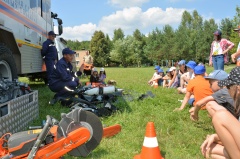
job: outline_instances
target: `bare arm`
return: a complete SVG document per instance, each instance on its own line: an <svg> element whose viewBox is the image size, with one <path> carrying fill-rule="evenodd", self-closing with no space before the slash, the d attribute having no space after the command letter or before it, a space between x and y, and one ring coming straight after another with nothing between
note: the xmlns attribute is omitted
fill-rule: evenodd
<svg viewBox="0 0 240 159"><path fill-rule="evenodd" d="M190 99L191 93L187 91L184 98L182 103L180 107L181 108L177 108L173 111L176 111L184 109L186 105L187 104L189 99Z"/></svg>
<svg viewBox="0 0 240 159"><path fill-rule="evenodd" d="M208 96L202 99L197 102L196 103L194 108L192 110L191 108L189 112L190 114L190 119L194 121L196 121L200 118L198 118L198 113L202 106L206 105L209 101L214 101L214 98L212 96Z"/></svg>
<svg viewBox="0 0 240 159"><path fill-rule="evenodd" d="M174 76L173 77L169 83L169 89L173 83L174 82L177 75L177 71L175 69Z"/></svg>
<svg viewBox="0 0 240 159"><path fill-rule="evenodd" d="M240 57L240 48L236 53L232 54L231 57L233 62L236 62L236 59L239 55Z"/></svg>
<svg viewBox="0 0 240 159"><path fill-rule="evenodd" d="M196 102L195 106L200 108L205 105L206 105L206 103L210 101L214 101L214 98L212 96L208 96L202 99L197 102Z"/></svg>
<svg viewBox="0 0 240 159"><path fill-rule="evenodd" d="M209 58L209 65L212 66L212 53L213 49L212 51L213 47L212 49L212 43L211 46Z"/></svg>

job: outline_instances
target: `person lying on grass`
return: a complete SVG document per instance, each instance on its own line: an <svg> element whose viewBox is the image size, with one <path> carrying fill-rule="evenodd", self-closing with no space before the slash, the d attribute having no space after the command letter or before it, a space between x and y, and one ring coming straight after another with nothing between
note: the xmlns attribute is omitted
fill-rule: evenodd
<svg viewBox="0 0 240 159"><path fill-rule="evenodd" d="M189 80L189 82L187 86L187 90L184 98L182 103L180 107L175 109L174 111L176 111L183 110L185 107L187 103L188 103L193 106L194 105L200 100L205 97L210 95L213 93L210 87L209 81L204 78L206 70L204 65L199 65L194 68L195 79ZM204 107L200 108L202 109L206 108ZM194 95L194 99L193 97Z"/></svg>
<svg viewBox="0 0 240 159"><path fill-rule="evenodd" d="M211 118L216 111L221 109L225 109L229 110L233 115L234 113L234 108L233 104L234 102L228 91L226 87L223 88L218 86L218 81L226 79L228 76L228 75L225 71L221 70L215 70L208 75L210 76L206 76L205 79L209 80L210 86L212 90L214 93L211 95L204 98L197 102L196 103L195 107L189 110L190 114L190 119L194 121L197 121L198 119L198 113L202 106L206 105L206 108Z"/></svg>
<svg viewBox="0 0 240 159"><path fill-rule="evenodd" d="M200 148L203 156L206 158L210 159L217 159L224 158L239 159L240 157L240 124L239 120L228 111L223 109L215 112L212 118L212 122L215 129L216 133L211 135L208 135L205 140L202 144ZM231 72L234 72L227 79L219 82L218 84L220 87L225 86L226 86L230 94L234 101L234 106L236 115L240 110L240 67L236 67L238 68L234 68Z"/></svg>

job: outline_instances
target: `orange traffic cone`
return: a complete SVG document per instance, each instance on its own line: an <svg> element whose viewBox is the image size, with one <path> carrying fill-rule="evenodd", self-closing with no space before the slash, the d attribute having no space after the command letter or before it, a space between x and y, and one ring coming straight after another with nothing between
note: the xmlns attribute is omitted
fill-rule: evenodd
<svg viewBox="0 0 240 159"><path fill-rule="evenodd" d="M134 159L165 159L161 156L160 149L158 146L158 142L156 136L155 128L154 127L154 123L152 122L148 122L146 129L146 131L144 140L141 152L139 155L134 156Z"/></svg>

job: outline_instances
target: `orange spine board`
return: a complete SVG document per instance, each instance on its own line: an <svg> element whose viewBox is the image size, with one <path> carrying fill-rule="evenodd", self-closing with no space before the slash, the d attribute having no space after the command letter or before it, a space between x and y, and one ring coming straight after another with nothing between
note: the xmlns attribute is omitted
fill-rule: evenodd
<svg viewBox="0 0 240 159"><path fill-rule="evenodd" d="M115 125L103 128L103 137L109 137L113 136L117 134L121 131L121 125L117 124Z"/></svg>

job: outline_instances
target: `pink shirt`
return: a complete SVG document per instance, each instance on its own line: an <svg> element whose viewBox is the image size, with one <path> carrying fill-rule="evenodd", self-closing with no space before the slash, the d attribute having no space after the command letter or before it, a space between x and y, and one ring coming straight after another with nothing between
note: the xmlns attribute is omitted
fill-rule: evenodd
<svg viewBox="0 0 240 159"><path fill-rule="evenodd" d="M225 51L229 46L229 49L232 49L234 47L234 43L233 43L230 41L226 39L221 39L220 44L221 49L222 47L222 51ZM214 40L211 45L211 49L210 54L209 61L212 61L213 47L213 46L215 42ZM224 62L227 63L228 61L228 59L226 55L228 55L227 52L224 56Z"/></svg>

